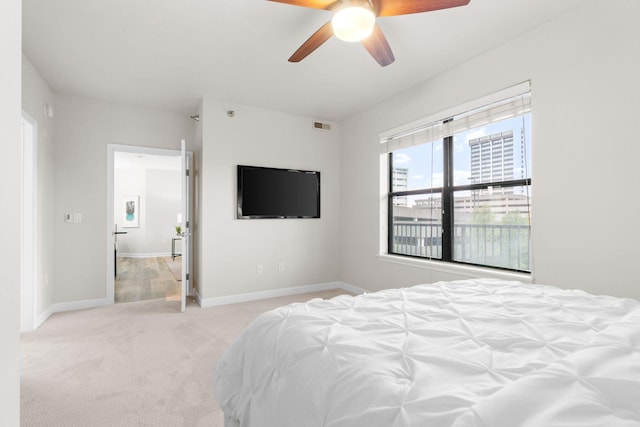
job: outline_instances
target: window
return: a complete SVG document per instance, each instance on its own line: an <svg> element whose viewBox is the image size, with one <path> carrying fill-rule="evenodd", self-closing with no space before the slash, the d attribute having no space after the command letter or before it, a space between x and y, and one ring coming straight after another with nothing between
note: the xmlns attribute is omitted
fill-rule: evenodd
<svg viewBox="0 0 640 427"><path fill-rule="evenodd" d="M388 253L526 272L530 272L531 200L531 126L530 99L527 82L524 92L520 84L517 94L465 112L445 116L437 121L427 123L382 139L383 154L388 156Z"/></svg>

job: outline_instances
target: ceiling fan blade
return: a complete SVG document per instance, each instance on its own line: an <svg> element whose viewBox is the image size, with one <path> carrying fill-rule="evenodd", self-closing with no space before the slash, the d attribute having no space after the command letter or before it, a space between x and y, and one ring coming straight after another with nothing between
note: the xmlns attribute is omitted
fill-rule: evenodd
<svg viewBox="0 0 640 427"><path fill-rule="evenodd" d="M372 33L368 38L361 41L362 44L375 60L383 67L392 63L395 59L392 51L385 36L377 24L376 24Z"/></svg>
<svg viewBox="0 0 640 427"><path fill-rule="evenodd" d="M333 31L331 21L329 21L320 28L301 45L288 60L290 62L299 62L314 51L330 38L333 36Z"/></svg>
<svg viewBox="0 0 640 427"><path fill-rule="evenodd" d="M392 16L425 12L438 10L462 6L469 4L470 0L373 0L374 11L377 16Z"/></svg>
<svg viewBox="0 0 640 427"><path fill-rule="evenodd" d="M267 0L286 4L304 7L318 9L331 9L336 2L338 1L334 0Z"/></svg>

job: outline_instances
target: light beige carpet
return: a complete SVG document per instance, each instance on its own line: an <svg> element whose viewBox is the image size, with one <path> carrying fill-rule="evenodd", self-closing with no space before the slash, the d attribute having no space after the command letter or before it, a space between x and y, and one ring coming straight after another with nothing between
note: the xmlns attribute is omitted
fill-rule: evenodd
<svg viewBox="0 0 640 427"><path fill-rule="evenodd" d="M202 309L191 301L185 313L179 313L179 302L156 300L113 305L100 308L55 314L37 330L22 335L21 410L22 427L39 426L55 427L92 426L198 426L223 427L223 416L214 398L213 375L218 358L249 322L262 312L286 304L318 297L329 298L345 292L337 290Z"/></svg>

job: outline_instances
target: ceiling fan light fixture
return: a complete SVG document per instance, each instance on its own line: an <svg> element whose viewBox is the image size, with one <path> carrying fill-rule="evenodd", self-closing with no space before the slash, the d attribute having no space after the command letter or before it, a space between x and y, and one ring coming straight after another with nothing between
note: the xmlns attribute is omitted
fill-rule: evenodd
<svg viewBox="0 0 640 427"><path fill-rule="evenodd" d="M341 40L349 42L356 42L366 39L372 32L375 25L375 14L367 2L345 2L335 11L331 22L335 36Z"/></svg>

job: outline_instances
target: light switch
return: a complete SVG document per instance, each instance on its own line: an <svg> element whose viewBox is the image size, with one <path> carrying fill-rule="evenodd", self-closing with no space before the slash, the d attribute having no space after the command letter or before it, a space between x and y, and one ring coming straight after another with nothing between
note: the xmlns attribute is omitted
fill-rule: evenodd
<svg viewBox="0 0 640 427"><path fill-rule="evenodd" d="M69 213L65 213L64 216L64 222L68 223L72 223L73 221L72 215Z"/></svg>

